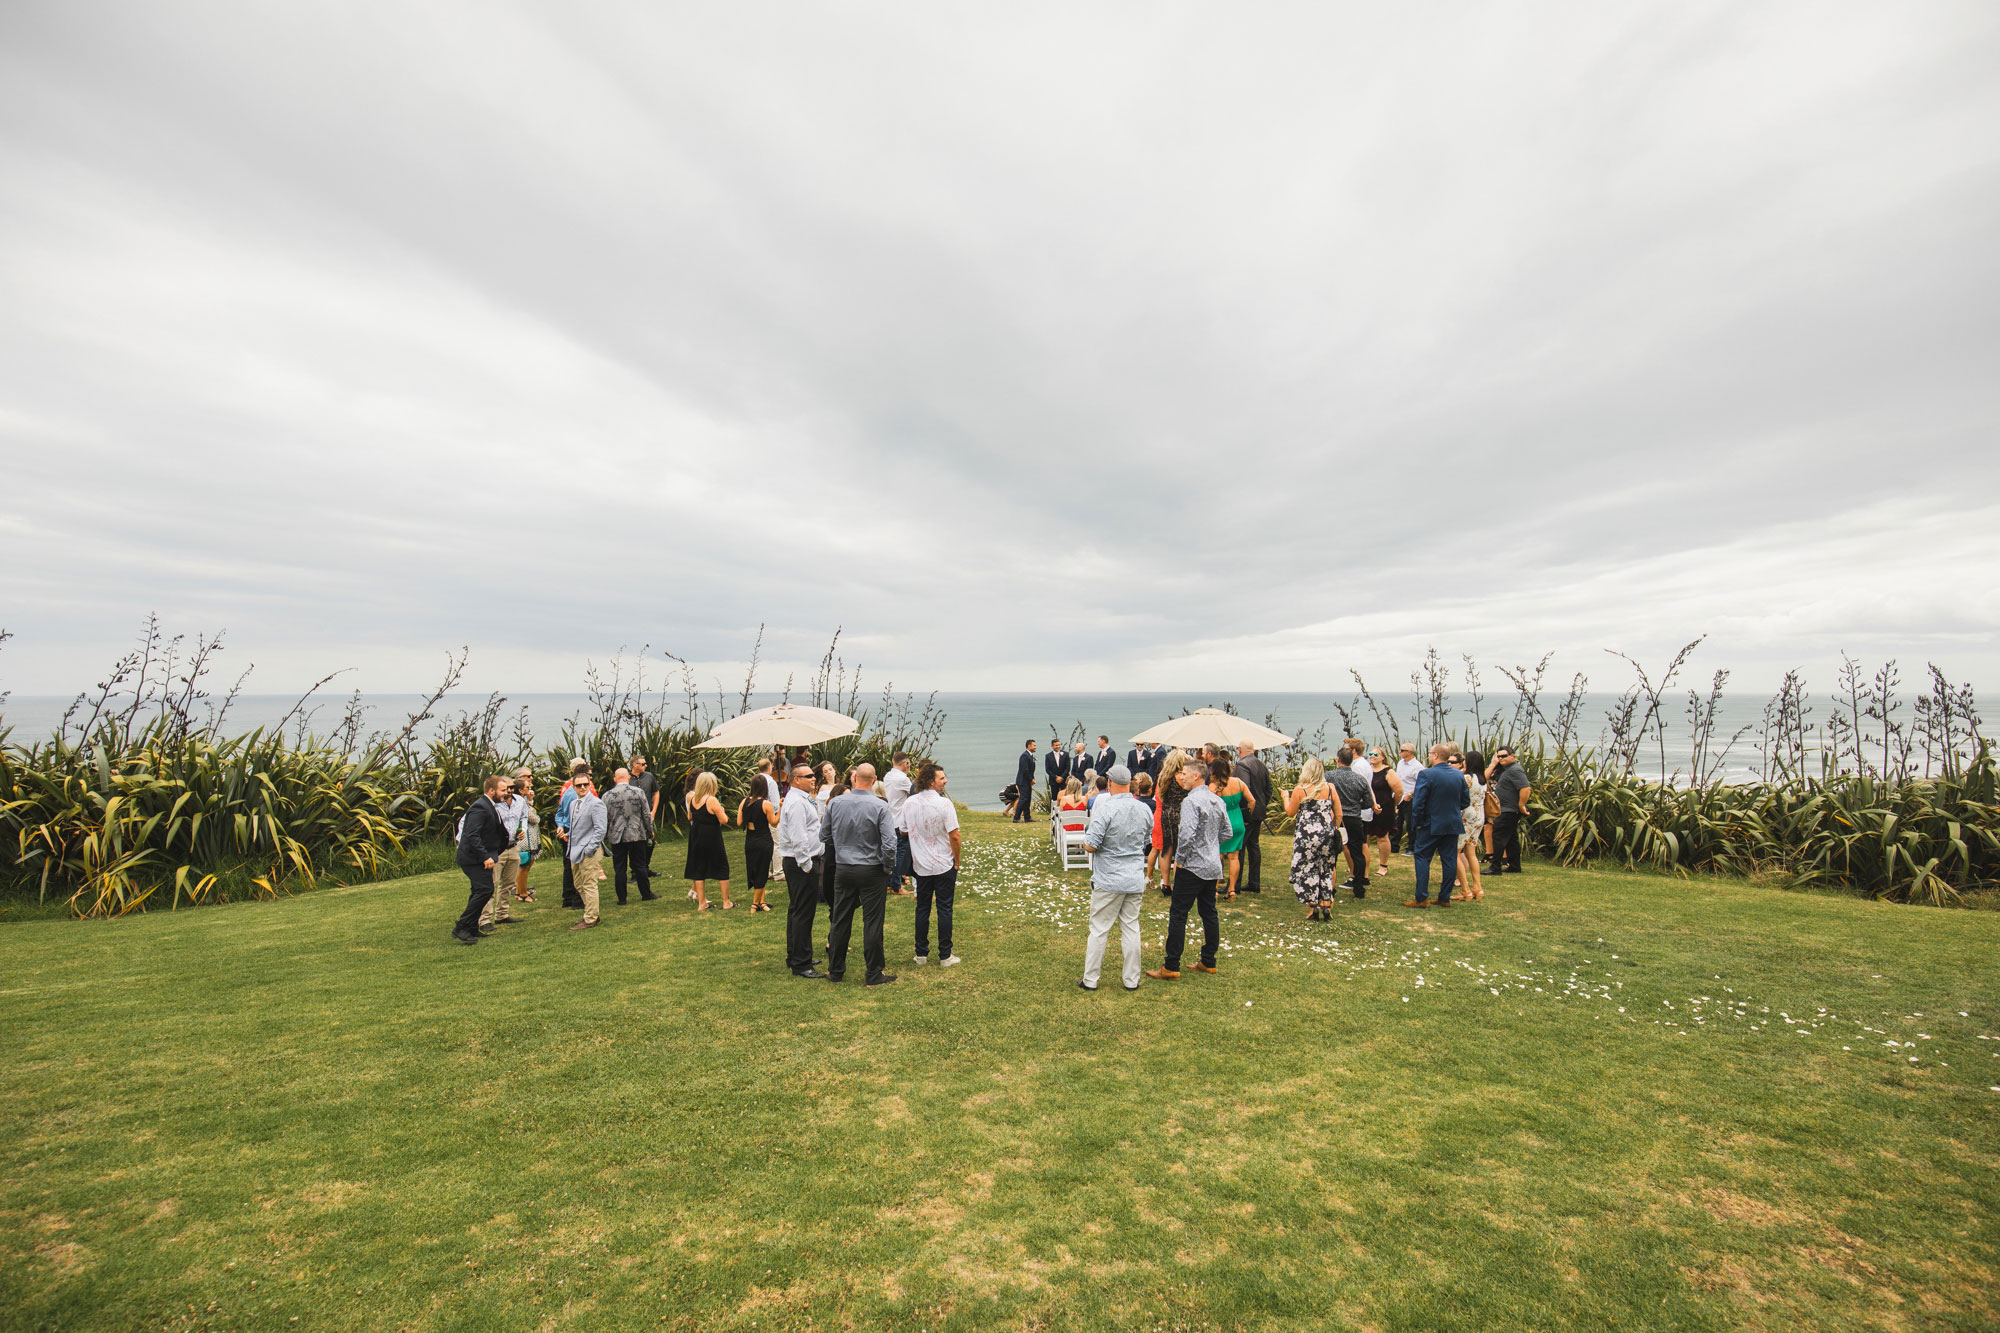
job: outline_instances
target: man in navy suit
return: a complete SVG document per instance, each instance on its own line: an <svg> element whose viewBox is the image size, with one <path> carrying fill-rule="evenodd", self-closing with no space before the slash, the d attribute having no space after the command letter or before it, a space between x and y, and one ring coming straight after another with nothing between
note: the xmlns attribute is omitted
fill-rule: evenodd
<svg viewBox="0 0 2000 1333"><path fill-rule="evenodd" d="M1470 793L1463 774L1449 765L1449 746L1435 743L1430 750L1430 765L1417 776L1412 804L1413 856L1415 871L1415 897L1403 905L1416 908L1429 908L1428 883L1431 857L1442 857L1438 908L1449 907L1456 877L1458 839L1463 835L1463 813L1470 803Z"/></svg>
<svg viewBox="0 0 2000 1333"><path fill-rule="evenodd" d="M1072 773L1070 756L1060 742L1054 742L1049 754L1045 757L1044 766L1049 785L1050 803L1053 808L1060 794L1062 787Z"/></svg>
<svg viewBox="0 0 2000 1333"><path fill-rule="evenodd" d="M1014 822L1029 821L1031 811L1035 771L1036 740L1027 739L1024 750L1018 758L1016 779L1017 797L1014 813Z"/></svg>
<svg viewBox="0 0 2000 1333"><path fill-rule="evenodd" d="M1129 751L1126 760L1126 767L1135 776L1141 773L1154 773L1154 767L1152 761L1152 748L1149 744L1135 747Z"/></svg>
<svg viewBox="0 0 2000 1333"><path fill-rule="evenodd" d="M1093 771L1099 775L1107 775L1111 768L1117 765L1117 756L1111 747L1109 737L1101 734L1097 739L1098 747L1092 763Z"/></svg>

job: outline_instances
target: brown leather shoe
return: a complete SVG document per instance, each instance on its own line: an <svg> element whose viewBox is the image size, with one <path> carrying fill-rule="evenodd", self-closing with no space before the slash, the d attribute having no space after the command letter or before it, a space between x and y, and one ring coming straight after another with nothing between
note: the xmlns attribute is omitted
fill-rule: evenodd
<svg viewBox="0 0 2000 1333"><path fill-rule="evenodd" d="M568 928L572 931L584 930L597 927L602 922L596 921L579 921Z"/></svg>
<svg viewBox="0 0 2000 1333"><path fill-rule="evenodd" d="M1157 969L1149 970L1144 974L1157 980L1172 980L1179 979L1180 975L1179 971L1170 971L1163 966Z"/></svg>
<svg viewBox="0 0 2000 1333"><path fill-rule="evenodd" d="M1207 965L1198 962L1192 965L1193 970L1204 973L1215 974L1218 970L1215 966Z"/></svg>
<svg viewBox="0 0 2000 1333"><path fill-rule="evenodd" d="M1419 900L1413 899L1405 902L1402 905L1409 908L1427 908L1432 904L1427 900Z"/></svg>

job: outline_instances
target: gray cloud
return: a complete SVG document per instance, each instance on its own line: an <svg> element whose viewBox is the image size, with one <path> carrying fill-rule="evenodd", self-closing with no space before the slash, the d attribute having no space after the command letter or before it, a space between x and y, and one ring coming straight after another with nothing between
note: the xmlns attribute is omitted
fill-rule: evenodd
<svg viewBox="0 0 2000 1333"><path fill-rule="evenodd" d="M1420 15L1305 5L1153 10L571 6L18 5L0 14L0 533L16 689L71 687L147 609L231 633L273 688L354 661L371 689L420 684L442 645L470 642L480 685L567 689L584 657L647 640L705 662L736 658L766 620L779 658L808 661L836 622L874 672L954 687L1312 688L1341 682L1350 663L1394 675L1428 642L1504 660L1613 646L1656 652L1705 629L1749 681L1839 652L1933 657L1982 680L1996 667L1993 452L2000 365L2000 17L1982 4L1466 8Z"/></svg>

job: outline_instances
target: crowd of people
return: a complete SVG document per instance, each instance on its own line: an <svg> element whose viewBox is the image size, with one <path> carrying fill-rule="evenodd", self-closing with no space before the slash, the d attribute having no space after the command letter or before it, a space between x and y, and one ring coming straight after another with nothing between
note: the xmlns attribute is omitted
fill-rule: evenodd
<svg viewBox="0 0 2000 1333"><path fill-rule="evenodd" d="M1350 736L1328 763L1308 758L1289 791L1273 792L1272 774L1253 748L1134 746L1121 761L1102 735L1095 751L1055 747L1037 764L1037 742L1026 741L1010 796L1015 820L1029 819L1039 779L1046 780L1053 818L1081 818L1092 878L1082 990L1096 990L1112 929L1120 931L1124 987L1181 977L1190 913L1199 916L1203 937L1191 970L1214 973L1220 944L1217 903L1262 889L1261 832L1275 800L1294 822L1289 882L1310 921L1327 921L1341 888L1359 900L1405 844L1414 870L1413 910L1484 897L1484 877L1521 871L1519 824L1532 789L1514 753L1503 747L1489 760L1449 742L1431 746L1427 766L1406 743L1393 767L1382 750ZM886 899L915 884L914 964L930 963L933 913L939 965L954 966L953 915L963 839L943 768L898 752L885 775L863 762L845 774L780 749L764 759L734 808L724 805L714 773L694 773L682 798L689 831L683 873L697 911L734 909L725 828L741 828L751 912L764 912L770 877L781 874L787 890L786 967L797 978L844 980L858 911L866 986L895 982L886 969ZM600 925L600 888L609 856L617 902L627 903L628 883L650 902L661 793L642 756L633 756L600 796L587 760L574 761L557 804L552 834L562 852L563 904L582 913L571 931ZM453 936L468 945L522 919L514 904L533 901L528 872L544 847L530 769L492 777L460 823L458 861L471 887ZM1150 889L1171 900L1161 965L1147 972L1141 962L1140 905ZM824 958L814 956L820 907L828 909ZM1344 852L1349 874L1336 883Z"/></svg>

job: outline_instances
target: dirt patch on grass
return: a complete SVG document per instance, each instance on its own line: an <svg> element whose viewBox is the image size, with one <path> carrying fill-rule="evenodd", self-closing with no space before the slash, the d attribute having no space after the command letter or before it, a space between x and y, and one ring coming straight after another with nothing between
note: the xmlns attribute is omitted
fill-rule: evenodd
<svg viewBox="0 0 2000 1333"><path fill-rule="evenodd" d="M1704 1191L1701 1205L1718 1221L1764 1227L1802 1225L1806 1219L1789 1210L1724 1189L1717 1188Z"/></svg>
<svg viewBox="0 0 2000 1333"><path fill-rule="evenodd" d="M368 1188L364 1183L334 1180L314 1184L301 1191L300 1197L303 1202L316 1207L332 1210L344 1208Z"/></svg>

